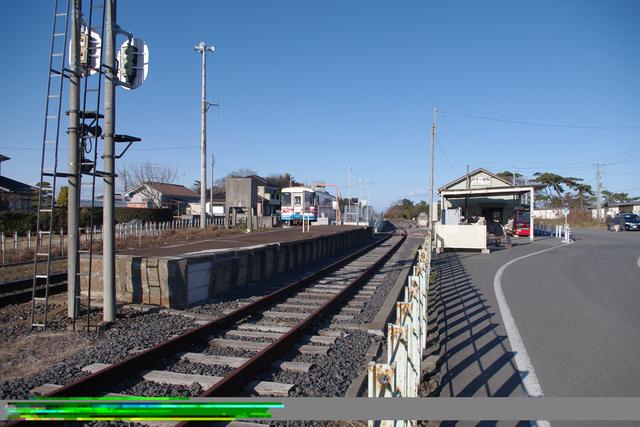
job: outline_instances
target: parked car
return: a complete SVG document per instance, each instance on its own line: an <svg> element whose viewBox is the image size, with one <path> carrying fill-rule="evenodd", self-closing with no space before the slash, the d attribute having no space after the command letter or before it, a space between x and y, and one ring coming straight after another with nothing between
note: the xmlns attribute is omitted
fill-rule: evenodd
<svg viewBox="0 0 640 427"><path fill-rule="evenodd" d="M625 224L625 230L640 230L640 217L638 214L630 213L624 213L620 215L623 217Z"/></svg>

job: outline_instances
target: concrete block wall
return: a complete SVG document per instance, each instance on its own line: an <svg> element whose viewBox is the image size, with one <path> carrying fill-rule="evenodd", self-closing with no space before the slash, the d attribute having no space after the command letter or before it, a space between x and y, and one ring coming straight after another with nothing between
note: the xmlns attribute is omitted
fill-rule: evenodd
<svg viewBox="0 0 640 427"><path fill-rule="evenodd" d="M372 227L364 227L335 234L285 243L267 245L262 248L233 251L207 255L201 255L185 258L116 256L116 299L121 302L142 303L178 309L183 309L192 304L273 275L282 273L303 264L359 244L372 237ZM92 268L91 299L102 299L102 257L94 255L92 259ZM82 256L80 262L81 271L88 271L88 257ZM81 293L87 296L87 277L81 277Z"/></svg>

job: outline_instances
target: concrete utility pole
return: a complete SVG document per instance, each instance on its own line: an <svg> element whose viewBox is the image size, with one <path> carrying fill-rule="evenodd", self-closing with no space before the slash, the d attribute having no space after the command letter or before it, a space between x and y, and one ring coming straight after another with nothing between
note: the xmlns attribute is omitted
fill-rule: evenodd
<svg viewBox="0 0 640 427"><path fill-rule="evenodd" d="M351 199L351 191L350 193L351 185L351 167L349 164L349 198L348 202L349 210L348 212L350 213Z"/></svg>
<svg viewBox="0 0 640 427"><path fill-rule="evenodd" d="M104 122L104 151L103 158L105 175L103 181L103 226L104 230L103 251L103 321L108 322L114 321L116 316L116 301L115 290L116 286L115 273L115 186L116 182L115 165L115 124L116 88L117 74L115 54L116 50L116 38L118 31L116 22L117 0L106 0L106 20L105 55L104 65L106 70L105 77Z"/></svg>
<svg viewBox="0 0 640 427"><path fill-rule="evenodd" d="M436 118L437 108L434 108L434 121L432 125L431 140L431 151L430 174L430 182L429 189L430 193L429 202L429 207L428 228L432 231L433 199L433 189L434 159L434 140L436 128Z"/></svg>
<svg viewBox="0 0 640 427"><path fill-rule="evenodd" d="M69 105L69 133L68 202L68 255L67 259L68 271L68 317L76 318L78 305L77 292L79 288L78 277L79 270L78 235L78 210L81 192L80 187L79 160L80 156L79 145L80 147L79 122L80 96L81 70L80 59L80 45L82 14L82 0L74 0L72 12L70 57L71 61L70 67L71 71L70 78Z"/></svg>
<svg viewBox="0 0 640 427"><path fill-rule="evenodd" d="M211 205L211 211L213 217L213 201L214 179L213 181L214 173L214 155L212 155L211 158L211 186L212 184L210 197Z"/></svg>
<svg viewBox="0 0 640 427"><path fill-rule="evenodd" d="M597 168L597 192L596 190L597 196L596 194L597 200L597 220L600 221L601 219L601 198L600 185L600 181L599 164L596 164Z"/></svg>
<svg viewBox="0 0 640 427"><path fill-rule="evenodd" d="M206 214L205 210L206 206L206 113L208 108L206 100L206 51L214 52L214 47L207 47L203 41L199 45L194 47L194 49L202 54L203 61L202 70L202 105L201 130L202 134L201 139L201 201L201 215L200 228L206 228Z"/></svg>

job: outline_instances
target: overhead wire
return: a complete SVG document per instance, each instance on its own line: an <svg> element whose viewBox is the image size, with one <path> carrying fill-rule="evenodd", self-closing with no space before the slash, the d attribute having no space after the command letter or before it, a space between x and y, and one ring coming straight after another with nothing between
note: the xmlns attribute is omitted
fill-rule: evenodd
<svg viewBox="0 0 640 427"><path fill-rule="evenodd" d="M628 129L640 129L640 126L588 126L566 125L548 124L528 122L523 122L503 119L499 119L479 116L462 113L455 112L448 110L440 110L443 114L448 113L469 117L485 120L504 122L518 124L535 126L552 127L570 128L587 129L617 129L621 130Z"/></svg>
<svg viewBox="0 0 640 427"><path fill-rule="evenodd" d="M461 174L457 171L448 158L441 144L437 135L435 137L442 152L445 158L455 172L459 175Z"/></svg>

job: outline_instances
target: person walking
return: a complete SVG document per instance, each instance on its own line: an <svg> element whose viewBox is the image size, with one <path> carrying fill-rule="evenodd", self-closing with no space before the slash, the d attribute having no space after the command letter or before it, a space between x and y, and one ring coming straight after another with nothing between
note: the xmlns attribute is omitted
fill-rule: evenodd
<svg viewBox="0 0 640 427"><path fill-rule="evenodd" d="M619 213L617 213L615 217L613 219L613 223L615 232L619 232L620 230L620 222L621 224Z"/></svg>
<svg viewBox="0 0 640 427"><path fill-rule="evenodd" d="M609 215L607 215L605 222L607 226L607 230L610 231L611 231L611 227L613 224L613 218Z"/></svg>
<svg viewBox="0 0 640 427"><path fill-rule="evenodd" d="M498 218L494 219L493 235L494 233L495 245L497 247L501 246L500 245L501 240L505 233L504 234L504 229Z"/></svg>
<svg viewBox="0 0 640 427"><path fill-rule="evenodd" d="M511 238L513 236L514 222L514 221L513 217L509 216L508 221L504 228L505 233L506 237L506 247L512 247Z"/></svg>

